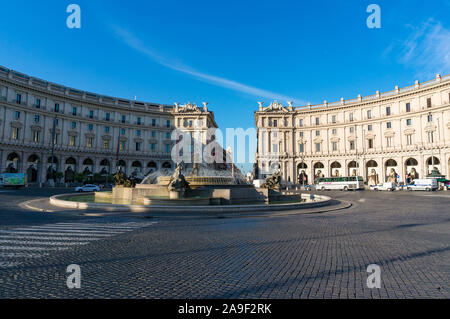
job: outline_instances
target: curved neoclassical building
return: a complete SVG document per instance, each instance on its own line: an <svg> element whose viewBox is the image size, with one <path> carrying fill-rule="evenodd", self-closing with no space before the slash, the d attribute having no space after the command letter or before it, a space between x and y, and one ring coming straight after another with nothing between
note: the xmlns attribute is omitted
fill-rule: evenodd
<svg viewBox="0 0 450 319"><path fill-rule="evenodd" d="M364 177L365 181L375 172L380 182L386 181L393 168L403 183L411 172L417 177L424 178L436 167L443 176L450 177L450 76L442 77L438 74L435 79L424 83L415 82L413 86L402 88L396 87L393 91L382 93L377 91L375 95L329 103L299 107L293 107L291 102L286 107L276 101L266 108L260 103L259 110L255 112L255 123L258 129L258 147L256 158L260 178L264 177L275 167L280 167L284 182L301 183L306 177L309 184L319 175L328 176L349 176L356 174Z"/></svg>
<svg viewBox="0 0 450 319"><path fill-rule="evenodd" d="M171 149L175 141L171 140L171 133L176 127L189 131L199 127L202 132L210 128L217 128L213 112L209 111L205 102L201 108L189 103L185 105L168 105L142 102L106 96L74 89L29 76L0 66L0 172L16 172L27 173L29 183L44 183L49 179L52 162L52 149L54 170L63 173L66 181L72 179L75 173L114 173L117 161L129 176L133 171L142 175L161 168L174 166L171 160ZM207 139L206 134L202 134L202 139Z"/></svg>

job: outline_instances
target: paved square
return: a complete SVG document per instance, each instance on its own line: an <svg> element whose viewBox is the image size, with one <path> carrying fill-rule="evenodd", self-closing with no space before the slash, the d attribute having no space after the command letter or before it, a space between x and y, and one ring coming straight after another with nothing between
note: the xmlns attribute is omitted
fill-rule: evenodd
<svg viewBox="0 0 450 319"><path fill-rule="evenodd" d="M448 213L450 197L446 192L431 193L385 192L325 192L331 196L352 202L353 206L349 209L319 214L305 214L258 218L184 218L166 219L162 218L86 217L69 214L45 214L17 209L16 204L27 196L18 192L0 194L7 204L1 217L0 242L0 297L7 298L27 297L66 298L320 298L448 298L450 277L450 219ZM82 269L82 289L68 289L66 285L66 266L77 263ZM381 266L381 289L369 289L366 285L368 274L366 270L369 263ZM25 215L29 223L22 223Z"/></svg>

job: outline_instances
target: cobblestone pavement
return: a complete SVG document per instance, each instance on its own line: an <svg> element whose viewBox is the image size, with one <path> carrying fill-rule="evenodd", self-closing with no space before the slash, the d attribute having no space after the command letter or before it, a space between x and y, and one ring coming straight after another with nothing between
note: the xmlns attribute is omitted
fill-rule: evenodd
<svg viewBox="0 0 450 319"><path fill-rule="evenodd" d="M17 264L3 264L0 269L0 297L7 298L207 298L449 298L450 266L450 195L445 192L430 193L384 192L325 192L330 196L351 201L354 205L349 209L319 214L310 214L256 218L196 219L157 219L110 217L93 218L79 217L75 220L65 221L63 216L59 215L6 211L7 223L3 223L0 215L0 251L2 262L15 263L11 254L18 253ZM381 268L381 289L369 289L366 285L368 274L365 270L369 264L378 264ZM71 264L78 264L81 268L81 289L68 289L66 267ZM75 243L76 234L86 234L88 239L93 234L109 234L85 244L67 245L72 241L60 237L70 237ZM30 233L14 240L22 240L28 243L2 243L5 235L17 235L20 231ZM69 248L33 251L4 249L8 247L26 247ZM24 227L13 221L16 214L21 221L26 217L30 220ZM47 254L36 259L26 254ZM5 194L0 194L0 200L5 200ZM40 234L31 233L31 228ZM36 241L49 243L40 245Z"/></svg>

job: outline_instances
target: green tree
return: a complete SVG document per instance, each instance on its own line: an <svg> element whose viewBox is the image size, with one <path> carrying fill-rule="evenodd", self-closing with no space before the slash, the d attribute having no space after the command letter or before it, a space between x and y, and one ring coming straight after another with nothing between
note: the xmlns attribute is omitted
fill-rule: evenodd
<svg viewBox="0 0 450 319"><path fill-rule="evenodd" d="M59 183L64 176L65 175L61 172L56 172L54 176L55 176L56 181Z"/></svg>
<svg viewBox="0 0 450 319"><path fill-rule="evenodd" d="M74 177L77 182L82 183L87 180L87 177L85 173L75 173L75 177Z"/></svg>

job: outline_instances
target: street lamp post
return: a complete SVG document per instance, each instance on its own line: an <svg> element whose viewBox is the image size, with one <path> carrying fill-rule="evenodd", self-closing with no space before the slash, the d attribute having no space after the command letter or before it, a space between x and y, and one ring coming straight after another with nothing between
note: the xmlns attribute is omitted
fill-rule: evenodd
<svg viewBox="0 0 450 319"><path fill-rule="evenodd" d="M434 140L433 131L432 129L429 134L429 138L431 143L431 171L433 171L434 163L433 145ZM433 123L432 113L430 112L429 111L428 115L430 118L431 119L431 123ZM430 174L430 170L429 168L427 173Z"/></svg>
<svg viewBox="0 0 450 319"><path fill-rule="evenodd" d="M357 127L358 126L354 125L354 131L355 137L354 142L355 140L355 151L356 165L358 176L362 175L360 174L359 163L358 148L357 131Z"/></svg>
<svg viewBox="0 0 450 319"><path fill-rule="evenodd" d="M120 145L121 133L121 129L119 128L118 140L117 141L116 158L116 173L120 172L119 171L120 166L119 165L119 157Z"/></svg>
<svg viewBox="0 0 450 319"><path fill-rule="evenodd" d="M301 158L301 168L304 169L304 156L302 153ZM302 180L302 187L304 188L305 179L305 175L303 173L301 174Z"/></svg>

